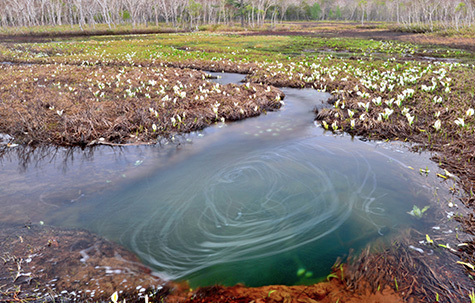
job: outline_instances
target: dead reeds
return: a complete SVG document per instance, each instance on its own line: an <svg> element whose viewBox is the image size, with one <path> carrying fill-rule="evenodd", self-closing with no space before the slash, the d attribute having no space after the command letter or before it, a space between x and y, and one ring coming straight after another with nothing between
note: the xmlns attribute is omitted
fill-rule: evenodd
<svg viewBox="0 0 475 303"><path fill-rule="evenodd" d="M36 144L52 144L64 146L83 146L97 144L130 144L153 143L160 137L170 137L177 133L183 133L199 130L213 123L237 120L258 115L266 111L275 110L281 106L280 100L285 95L276 88L257 84L247 85L228 84L224 86L207 81L205 73L196 70L169 68L114 67L62 65L12 65L0 67L0 85L2 89L0 96L0 132L12 135L17 143Z"/></svg>

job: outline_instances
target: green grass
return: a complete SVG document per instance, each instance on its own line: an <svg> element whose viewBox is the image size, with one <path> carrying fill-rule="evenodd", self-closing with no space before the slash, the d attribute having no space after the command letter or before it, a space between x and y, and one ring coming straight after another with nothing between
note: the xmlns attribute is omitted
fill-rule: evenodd
<svg viewBox="0 0 475 303"><path fill-rule="evenodd" d="M200 60L212 61L221 60L229 60L233 62L257 62L290 61L329 55L337 58L364 57L383 60L394 58L400 58L406 60L411 60L413 56L444 58L452 58L475 62L475 55L461 50L453 50L446 47L437 47L419 46L407 43L388 41L387 42L352 38L325 38L301 36L245 36L225 34L207 33L200 33L133 35L95 36L87 39L79 38L57 43L41 43L0 46L0 60L5 61L21 61L35 63L75 63L100 61L104 63L122 61L130 61L130 55L136 61L152 61L159 58L166 61Z"/></svg>

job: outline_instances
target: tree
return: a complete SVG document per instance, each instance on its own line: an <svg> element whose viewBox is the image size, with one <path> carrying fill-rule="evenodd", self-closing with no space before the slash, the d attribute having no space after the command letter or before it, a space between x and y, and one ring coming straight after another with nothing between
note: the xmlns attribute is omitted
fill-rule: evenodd
<svg viewBox="0 0 475 303"><path fill-rule="evenodd" d="M275 23L277 19L284 20L322 20L329 19L360 20L363 25L366 20L376 20L393 21L407 25L417 24L432 30L438 25L460 29L464 26L471 26L475 18L475 0L0 0L0 26L22 26L76 24L82 29L87 25L93 26L97 23L105 23L111 28L119 23L130 23L134 26L153 22L157 25L162 21L178 26L182 25L195 26L201 23L226 23L239 20L242 26L246 26L246 19L249 26L262 26L266 20Z"/></svg>
<svg viewBox="0 0 475 303"><path fill-rule="evenodd" d="M319 20L321 17L322 11L319 3L317 2L316 2L311 6L310 11L310 15L313 20Z"/></svg>

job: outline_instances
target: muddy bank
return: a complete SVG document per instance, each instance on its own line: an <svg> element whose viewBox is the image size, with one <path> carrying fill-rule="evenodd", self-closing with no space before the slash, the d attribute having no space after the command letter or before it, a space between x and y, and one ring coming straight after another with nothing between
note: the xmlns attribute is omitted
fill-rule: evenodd
<svg viewBox="0 0 475 303"><path fill-rule="evenodd" d="M418 232L413 230L398 238L390 248L370 252L369 248L359 257L337 262L326 281L312 285L289 286L275 285L251 288L240 285L225 287L217 285L193 290L184 284L167 283L140 263L136 257L122 247L82 230L64 230L39 225L17 226L0 230L1 255L4 266L0 267L0 277L2 284L0 295L2 302L26 301L33 302L53 302L59 300L63 302L108 302L112 294L118 290L119 299L129 302L144 302L147 295L149 302L320 302L434 302L464 302L471 290L468 286L472 283L468 277L457 270L455 263L457 256L435 245L427 244L419 248L411 248L412 238L420 236Z"/></svg>
<svg viewBox="0 0 475 303"><path fill-rule="evenodd" d="M81 302L93 302L108 301L112 293L119 290L121 298L128 298L127 302L140 301L147 294L151 297L155 297L158 301L167 294L172 286L153 274L150 269L141 264L135 256L120 246L82 230L65 230L39 225L28 225L0 229L0 255L2 262L0 269L0 302L54 302L60 300L64 302L74 301Z"/></svg>
<svg viewBox="0 0 475 303"><path fill-rule="evenodd" d="M365 292L355 293L351 291L345 290L345 285L339 280L333 279L329 282L324 282L309 286L286 286L276 285L257 288L247 288L241 285L230 287L214 286L200 289L196 291L187 294L183 293L182 296L172 295L167 298L167 302L187 302L211 303L212 302L233 303L237 302L242 303L248 303L252 302L259 303L275 303L279 302L294 303L300 302L315 303L345 302L347 303L366 302L370 303L383 302L391 303L400 302L405 302L401 297L388 287L383 288L380 292L374 293Z"/></svg>

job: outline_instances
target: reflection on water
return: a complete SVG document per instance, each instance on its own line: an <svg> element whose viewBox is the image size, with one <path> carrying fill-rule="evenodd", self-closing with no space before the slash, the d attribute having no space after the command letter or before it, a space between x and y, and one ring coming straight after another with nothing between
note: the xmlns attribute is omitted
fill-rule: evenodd
<svg viewBox="0 0 475 303"><path fill-rule="evenodd" d="M423 206L429 204L428 189L422 186L425 179L407 166L420 167L420 158L394 149L385 150L376 144L353 141L350 137L324 134L322 129L314 126L312 108L329 96L312 90L285 89L285 105L282 110L260 117L230 124L220 124L181 139L183 144L171 144L160 147L129 147L121 149L102 147L87 152L56 149L56 157L48 152L33 166L18 167L21 157L9 151L2 161L1 177L0 206L6 210L0 217L3 224L27 220L62 226L88 229L129 248L154 269L173 279L190 279L193 285L245 283L249 285L310 283L327 275L336 258L345 254L351 248L360 248L372 241L391 235L408 226L419 227L420 222L407 214L413 205ZM424 161L423 167L432 164Z"/></svg>

